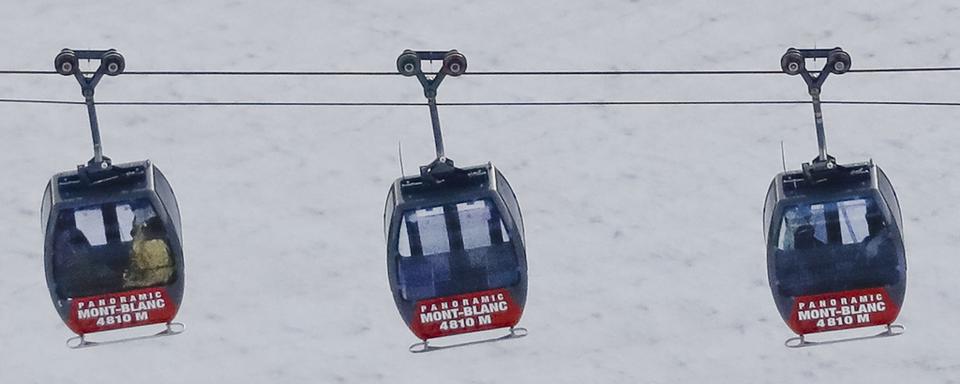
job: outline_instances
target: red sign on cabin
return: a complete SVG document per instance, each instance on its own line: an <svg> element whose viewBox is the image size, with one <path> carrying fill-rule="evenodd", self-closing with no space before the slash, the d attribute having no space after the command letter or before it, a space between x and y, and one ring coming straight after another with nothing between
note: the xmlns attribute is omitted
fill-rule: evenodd
<svg viewBox="0 0 960 384"><path fill-rule="evenodd" d="M807 334L820 332L890 324L895 320L900 310L888 294L885 289L881 287L805 296L796 298L789 323L790 328L797 334Z"/></svg>
<svg viewBox="0 0 960 384"><path fill-rule="evenodd" d="M521 308L515 304L506 288L485 291L425 300L416 303L411 329L417 337L424 340L434 338L466 333L515 326L521 317Z"/></svg>
<svg viewBox="0 0 960 384"><path fill-rule="evenodd" d="M175 302L169 298L165 287L156 287L102 295L70 299L70 317L68 325L75 333L80 334L90 333L167 322L171 321L177 312Z"/></svg>

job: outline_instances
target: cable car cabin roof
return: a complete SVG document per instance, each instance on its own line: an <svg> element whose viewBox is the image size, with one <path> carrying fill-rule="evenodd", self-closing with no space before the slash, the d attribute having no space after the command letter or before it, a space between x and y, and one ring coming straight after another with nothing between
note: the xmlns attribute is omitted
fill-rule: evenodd
<svg viewBox="0 0 960 384"><path fill-rule="evenodd" d="M95 176L87 178L78 169L55 174L51 180L53 196L53 203L80 201L112 200L122 195L138 194L142 192L154 193L153 164L148 160L144 161L126 163L112 166L111 169L95 172Z"/></svg>
<svg viewBox="0 0 960 384"><path fill-rule="evenodd" d="M494 178L496 171L492 164L488 163L483 165L460 168L464 173L462 177L447 179L437 182L426 179L422 176L410 176L401 178L395 181L393 188L398 191L396 205L443 200L471 195L485 195L496 190Z"/></svg>
<svg viewBox="0 0 960 384"><path fill-rule="evenodd" d="M814 174L813 181L807 179L802 170L789 171L779 174L777 178L778 194L778 200L814 198L822 196L848 193L856 191L866 191L877 188L876 168L872 161L839 165L833 170L818 174Z"/></svg>

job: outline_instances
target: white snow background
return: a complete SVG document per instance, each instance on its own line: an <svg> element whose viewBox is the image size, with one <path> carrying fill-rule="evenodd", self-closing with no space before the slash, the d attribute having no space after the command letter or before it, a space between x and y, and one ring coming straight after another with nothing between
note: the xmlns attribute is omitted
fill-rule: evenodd
<svg viewBox="0 0 960 384"><path fill-rule="evenodd" d="M908 328L901 337L792 350L781 344L791 333L778 316L767 284L761 213L768 182L781 169L780 140L785 142L787 164L794 169L817 154L811 106L440 107L448 154L461 166L491 161L503 170L518 194L525 218L530 282L523 324L531 333L524 339L417 355L405 350L415 339L397 314L387 285L382 210L388 186L399 175L397 149L401 140L408 174L434 157L427 107L99 107L105 153L118 162L151 158L170 178L182 208L187 283L180 319L189 327L181 336L77 350L62 345L71 334L53 310L43 276L39 204L48 177L89 159L91 150L84 106L0 104L0 373L1 383L350 383L608 383L739 382L948 383L960 381L958 245L960 108L826 105L824 111L830 152L842 162L875 159L892 178L903 208L909 265L907 298L899 321ZM805 2L717 1L250 1L3 1L0 10L0 69L49 69L60 48L93 49L117 48L127 59L127 70L392 70L402 49L462 50L472 70L776 69L786 47L843 47L852 55L854 68L960 65L959 6L953 1ZM767 76L465 77L446 79L440 89L440 101L808 99L799 77ZM417 81L401 77L196 77L124 75L102 79L97 100L242 101L424 101ZM958 101L960 77L957 73L850 74L828 78L824 99ZM77 83L69 77L0 76L0 97L82 100Z"/></svg>

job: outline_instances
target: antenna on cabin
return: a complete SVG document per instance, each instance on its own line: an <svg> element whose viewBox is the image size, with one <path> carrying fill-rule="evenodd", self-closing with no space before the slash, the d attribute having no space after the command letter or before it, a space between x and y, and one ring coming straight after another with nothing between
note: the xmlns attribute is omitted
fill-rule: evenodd
<svg viewBox="0 0 960 384"><path fill-rule="evenodd" d="M785 159L785 155L784 142L782 139L780 142L781 151L781 155L782 161L783 171L786 172L787 170Z"/></svg>
<svg viewBox="0 0 960 384"><path fill-rule="evenodd" d="M401 178L404 177L404 170L402 154L402 140L398 140L398 150L399 160L400 174Z"/></svg>

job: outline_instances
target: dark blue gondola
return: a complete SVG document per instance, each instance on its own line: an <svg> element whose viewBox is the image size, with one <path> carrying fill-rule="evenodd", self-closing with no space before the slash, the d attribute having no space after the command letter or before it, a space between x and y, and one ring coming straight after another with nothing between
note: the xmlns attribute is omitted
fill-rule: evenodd
<svg viewBox="0 0 960 384"><path fill-rule="evenodd" d="M87 334L154 324L165 324L166 328L160 333L135 338L172 335L183 332L183 324L173 322L182 300L184 283L184 269L179 208L170 184L161 172L149 160L117 165L102 154L94 100L94 89L103 75L116 76L124 71L124 58L114 50L100 51L76 51L65 49L55 58L56 71L63 75L73 76L80 82L88 109L94 145L94 158L76 169L54 175L46 187L41 208L42 227L45 234L44 261L47 284L55 307L64 322L77 336L68 340L67 345L76 348L106 343L87 340ZM79 59L101 61L97 71L88 77L79 67Z"/></svg>
<svg viewBox="0 0 960 384"><path fill-rule="evenodd" d="M803 164L802 170L786 171L774 177L767 194L764 212L764 230L767 247L768 280L778 309L784 321L798 336L786 340L787 347L799 347L823 343L806 340L805 334L884 325L884 331L871 337L900 335L904 328L894 323L904 302L906 279L906 262L900 209L894 189L884 172L872 162L841 164L827 154L819 94L829 73L844 74L850 67L850 56L840 48L801 50L790 48L780 61L783 71L790 75L801 75L806 82L813 101L820 154L810 163ZM807 58L826 58L825 67L817 74L810 73L804 64Z"/></svg>
<svg viewBox="0 0 960 384"><path fill-rule="evenodd" d="M387 245L387 267L390 286L399 312L411 331L423 341L410 347L411 352L424 352L445 347L428 344L428 340L454 335L509 327L510 332L504 336L465 344L526 336L526 329L516 327L522 314L526 298L527 272L522 216L513 190L501 172L490 164L460 168L444 155L436 101L437 88L445 76L459 76L466 71L466 58L458 52L417 52L406 50L397 60L398 69L404 76L416 76L423 86L431 114L437 157L431 164L421 167L419 176L401 177L394 182L388 193L384 216ZM421 60L443 60L443 68L431 80L421 70Z"/></svg>

